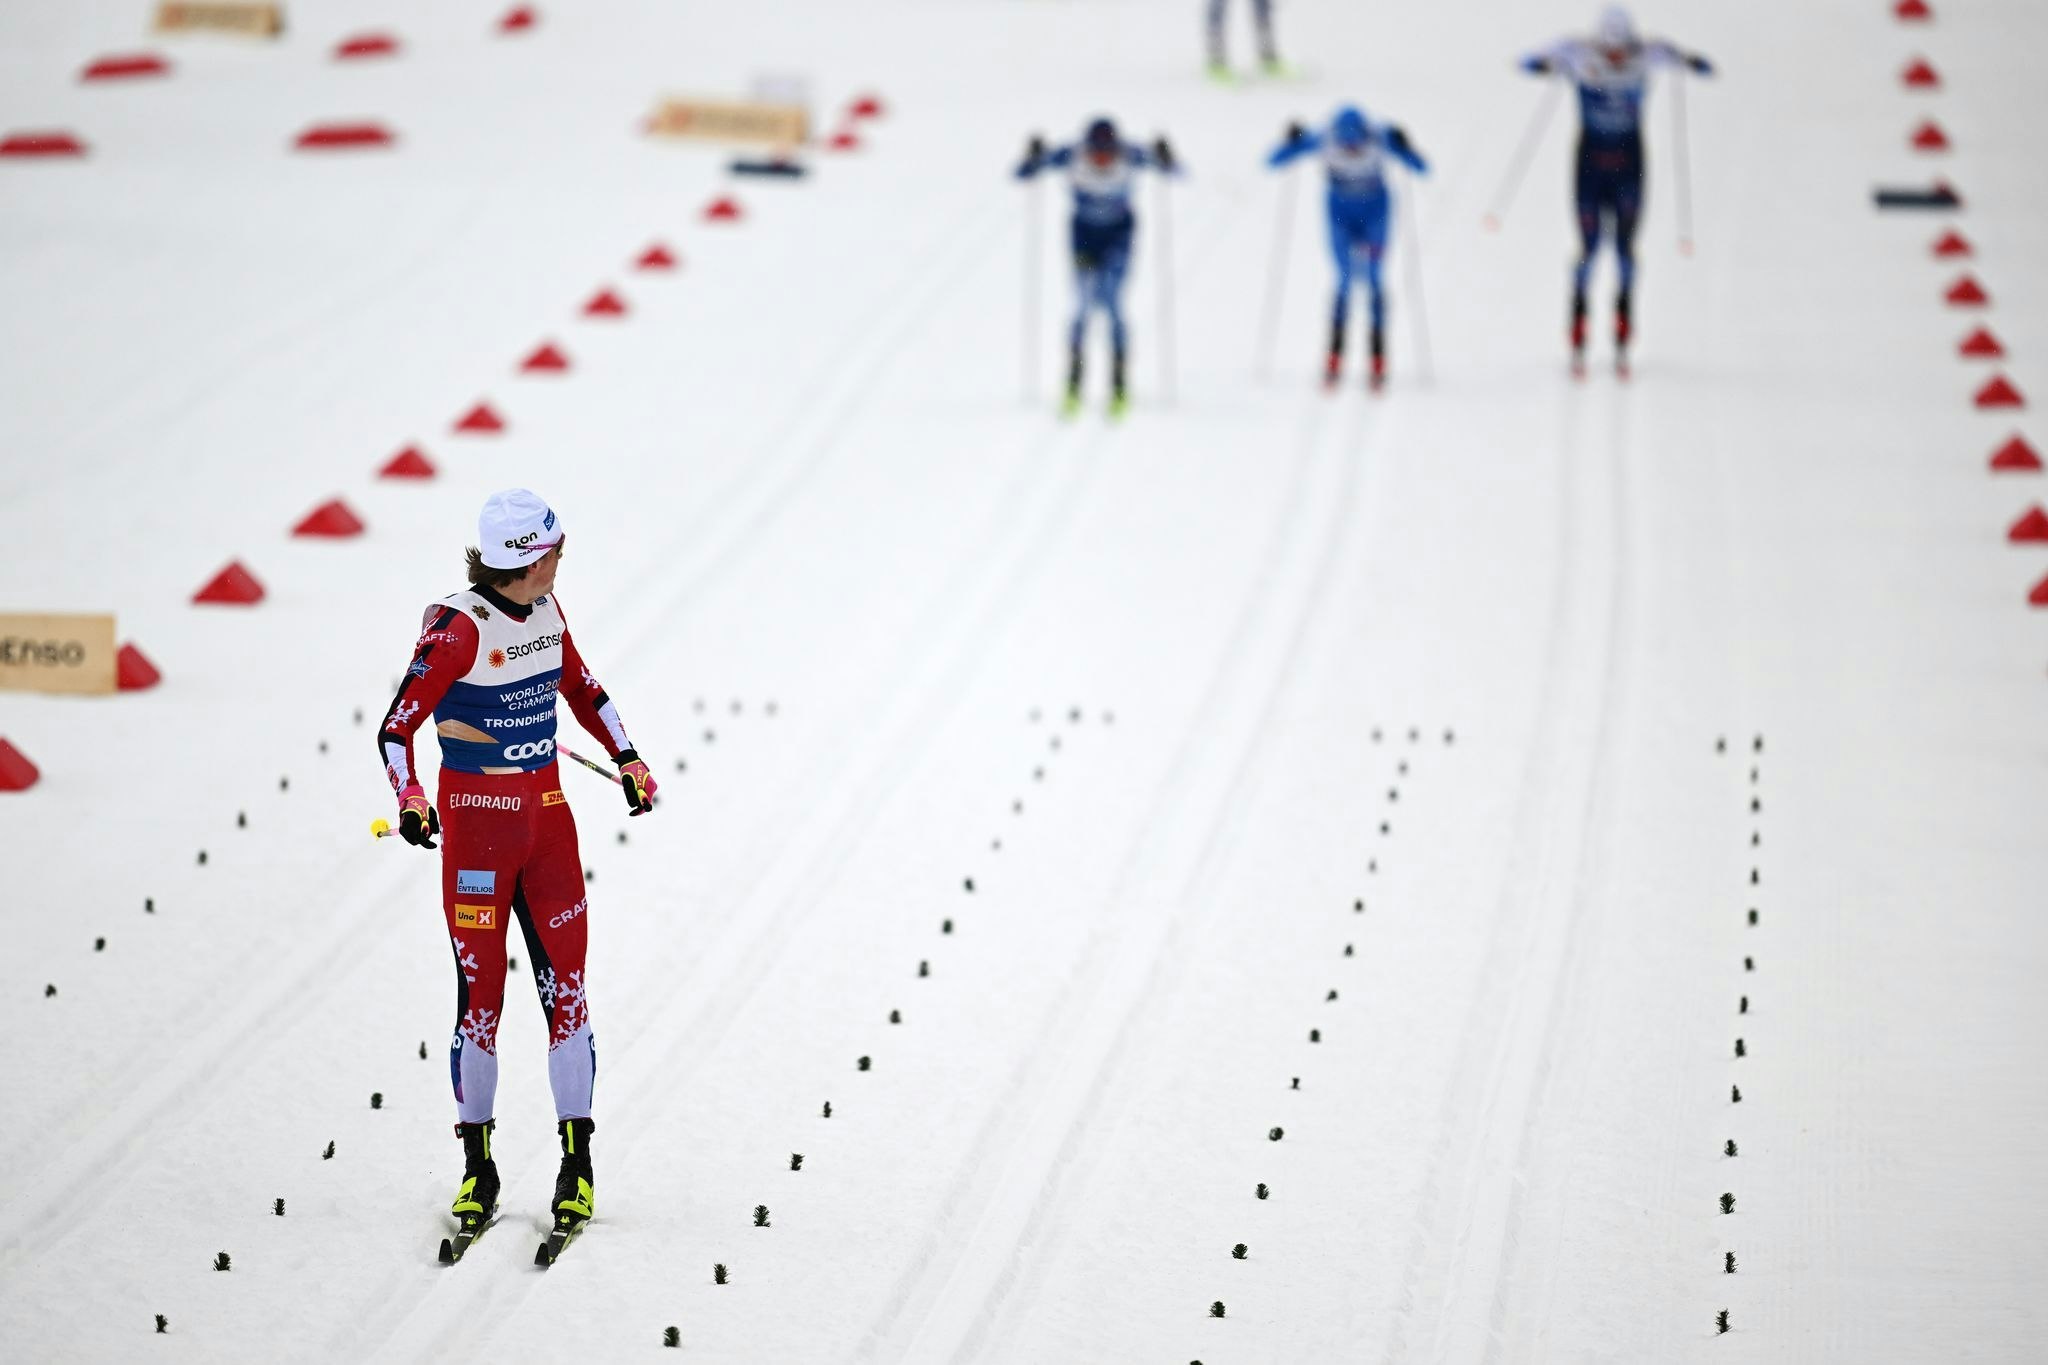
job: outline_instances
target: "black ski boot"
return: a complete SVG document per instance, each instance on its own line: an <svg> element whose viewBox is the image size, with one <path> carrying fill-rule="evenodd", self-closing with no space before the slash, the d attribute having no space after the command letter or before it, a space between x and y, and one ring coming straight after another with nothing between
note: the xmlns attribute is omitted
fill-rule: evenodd
<svg viewBox="0 0 2048 1365"><path fill-rule="evenodd" d="M1083 375L1083 350L1076 346L1071 352L1066 393L1061 409L1061 416L1070 418L1078 412L1080 406Z"/></svg>
<svg viewBox="0 0 2048 1365"><path fill-rule="evenodd" d="M594 1121L586 1116L560 1120L557 1127L564 1151L552 1205L554 1224L547 1241L540 1245L535 1260L537 1266L546 1267L557 1257L566 1243L580 1231L594 1213L593 1171L590 1153L590 1139L594 1129Z"/></svg>
<svg viewBox="0 0 2048 1365"><path fill-rule="evenodd" d="M1586 338L1588 309L1585 295L1581 292L1575 292L1572 298L1570 329L1569 333L1572 355L1572 372L1575 377L1583 377L1585 370L1584 358Z"/></svg>
<svg viewBox="0 0 2048 1365"><path fill-rule="evenodd" d="M494 1120L480 1124L458 1123L455 1130L463 1145L465 1153L464 1178L450 1210L459 1224L455 1238L442 1240L439 1259L444 1264L453 1264L497 1217L500 1178L490 1151Z"/></svg>
<svg viewBox="0 0 2048 1365"><path fill-rule="evenodd" d="M1615 321L1616 365L1618 375L1624 379L1629 376L1628 346L1632 337L1631 293L1623 291L1617 295Z"/></svg>
<svg viewBox="0 0 2048 1365"><path fill-rule="evenodd" d="M1383 332L1381 326L1376 325L1371 328L1369 339L1370 345L1370 367L1368 381L1369 388L1376 392L1383 389L1385 381L1385 360Z"/></svg>

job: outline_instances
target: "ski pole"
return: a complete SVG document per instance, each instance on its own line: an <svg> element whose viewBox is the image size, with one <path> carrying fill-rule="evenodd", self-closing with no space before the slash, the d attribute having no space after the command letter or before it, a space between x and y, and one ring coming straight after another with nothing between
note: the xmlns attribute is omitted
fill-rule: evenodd
<svg viewBox="0 0 2048 1365"><path fill-rule="evenodd" d="M1271 380L1281 304L1284 295L1291 240L1291 222L1294 200L1299 197L1294 188L1292 171L1286 171L1279 177L1274 243L1269 270L1267 298L1262 321L1258 355L1255 360L1256 372L1261 381Z"/></svg>
<svg viewBox="0 0 2048 1365"><path fill-rule="evenodd" d="M1482 226L1488 231L1498 231L1518 191L1536 146L1545 130L1563 89L1563 83L1548 80L1546 89L1536 112L1529 121L1522 139L1494 197L1493 205L1484 216Z"/></svg>
<svg viewBox="0 0 2048 1365"><path fill-rule="evenodd" d="M1035 403L1038 387L1038 335L1041 310L1039 299L1039 279L1042 254L1041 241L1041 195L1039 182L1035 174L1028 183L1025 229L1023 295L1023 328L1024 336L1023 375L1024 399L1027 405Z"/></svg>
<svg viewBox="0 0 2048 1365"><path fill-rule="evenodd" d="M614 770L564 747L559 747L556 752L616 785L622 780ZM380 817L372 821L370 828L373 839L382 839L394 836L395 832L388 821ZM650 804L659 804L657 798Z"/></svg>
<svg viewBox="0 0 2048 1365"><path fill-rule="evenodd" d="M1679 226L1678 250L1682 256L1692 256L1693 248L1689 174L1689 145L1684 94L1686 84L1684 68L1680 66L1675 75L1672 103L1676 145L1677 199Z"/></svg>
<svg viewBox="0 0 2048 1365"><path fill-rule="evenodd" d="M1412 205L1414 183L1411 177L1408 188L1410 192L1401 196L1401 209L1404 233L1409 244L1406 254L1409 289L1415 301L1412 311L1419 370L1425 387L1434 387L1433 363L1429 343L1423 287L1417 212Z"/></svg>
<svg viewBox="0 0 2048 1365"><path fill-rule="evenodd" d="M1171 406L1175 396L1175 373L1172 288L1173 284L1173 264L1170 205L1171 201L1171 169L1162 168L1159 178L1159 253L1161 261L1158 290L1158 301L1160 317L1160 338L1161 376L1164 404Z"/></svg>

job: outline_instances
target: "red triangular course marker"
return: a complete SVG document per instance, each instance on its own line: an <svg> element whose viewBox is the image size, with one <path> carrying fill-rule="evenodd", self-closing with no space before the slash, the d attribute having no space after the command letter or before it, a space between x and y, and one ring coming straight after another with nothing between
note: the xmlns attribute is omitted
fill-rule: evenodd
<svg viewBox="0 0 2048 1365"><path fill-rule="evenodd" d="M611 289L602 289L585 304L582 311L585 316L602 317L613 317L624 316L628 311L624 300Z"/></svg>
<svg viewBox="0 0 2048 1365"><path fill-rule="evenodd" d="M39 771L29 759L4 738L0 738L0 791L23 791L34 785L39 779Z"/></svg>
<svg viewBox="0 0 2048 1365"><path fill-rule="evenodd" d="M247 605L261 601L265 595L263 587L239 561L232 561L195 594L192 601L196 603Z"/></svg>
<svg viewBox="0 0 2048 1365"><path fill-rule="evenodd" d="M164 75L169 73L170 65L162 56L150 53L107 56L97 59L82 71L80 79L86 81Z"/></svg>
<svg viewBox="0 0 2048 1365"><path fill-rule="evenodd" d="M416 446L408 446L383 465L378 472L380 477L406 479L429 479L435 476L435 467Z"/></svg>
<svg viewBox="0 0 2048 1365"><path fill-rule="evenodd" d="M871 94L866 94L853 101L848 108L849 116L856 118L879 118L885 113L884 104L878 96Z"/></svg>
<svg viewBox="0 0 2048 1365"><path fill-rule="evenodd" d="M1958 232L1952 230L1947 232L1935 242L1932 248L1932 254L1938 258L1967 257L1973 255L1973 249L1969 241Z"/></svg>
<svg viewBox="0 0 2048 1365"><path fill-rule="evenodd" d="M1998 358L2005 356L2005 350L1995 336L1988 329L1980 327L1959 344L1959 352L1962 356L1972 358Z"/></svg>
<svg viewBox="0 0 2048 1365"><path fill-rule="evenodd" d="M1911 144L1915 149L1923 151L1944 151L1950 148L1950 141L1939 125L1930 120L1922 123L1912 136Z"/></svg>
<svg viewBox="0 0 2048 1365"><path fill-rule="evenodd" d="M2008 541L2014 543L2029 543L2048 542L2048 511L2037 504L2028 509L2008 530Z"/></svg>
<svg viewBox="0 0 2048 1365"><path fill-rule="evenodd" d="M1957 280L1946 293L1945 298L1949 304L1959 306L1980 306L1990 303L1989 295L1975 279L1972 275L1966 274Z"/></svg>
<svg viewBox="0 0 2048 1365"><path fill-rule="evenodd" d="M498 26L499 31L503 33L523 32L534 27L537 21L537 12L529 6L519 6L508 11L500 20Z"/></svg>
<svg viewBox="0 0 2048 1365"><path fill-rule="evenodd" d="M349 38L337 45L333 56L338 60L345 60L396 55L399 49L398 40L391 35L383 33L368 33Z"/></svg>
<svg viewBox="0 0 2048 1365"><path fill-rule="evenodd" d="M1910 88L1925 89L1939 88L1940 78L1932 65L1923 58L1915 60L1907 66L1901 74L1902 83Z"/></svg>
<svg viewBox="0 0 2048 1365"><path fill-rule="evenodd" d="M2048 606L2048 577L2044 577L2031 590L2028 597L2029 604L2037 607Z"/></svg>
<svg viewBox="0 0 2048 1365"><path fill-rule="evenodd" d="M479 402L455 423L454 430L463 433L499 433L505 429L505 424L487 402Z"/></svg>
<svg viewBox="0 0 2048 1365"><path fill-rule="evenodd" d="M1999 375L1986 383L1975 395L1974 404L1978 409L2007 408L2023 408L2025 404L2022 395L2006 377Z"/></svg>
<svg viewBox="0 0 2048 1365"><path fill-rule="evenodd" d="M35 157L84 156L87 150L85 144L72 133L60 131L9 134L0 141L0 157Z"/></svg>
<svg viewBox="0 0 2048 1365"><path fill-rule="evenodd" d="M161 680L161 673L146 656L132 643L124 643L117 654L117 684L120 691L144 690L158 684Z"/></svg>
<svg viewBox="0 0 2048 1365"><path fill-rule="evenodd" d="M1925 0L1899 0L1894 7L1895 17L1901 21L1927 21L1932 19L1933 11Z"/></svg>
<svg viewBox="0 0 2048 1365"><path fill-rule="evenodd" d="M664 244L656 243L647 248L636 260L635 265L639 270L664 270L676 268L677 260Z"/></svg>
<svg viewBox="0 0 2048 1365"><path fill-rule="evenodd" d="M324 503L314 509L293 527L292 534L297 537L317 537L340 538L357 536L363 533L366 524L338 498Z"/></svg>
<svg viewBox="0 0 2048 1365"><path fill-rule="evenodd" d="M387 147L395 143L395 136L387 129L377 123L338 123L315 125L299 135L294 144L299 150L342 150Z"/></svg>
<svg viewBox="0 0 2048 1365"><path fill-rule="evenodd" d="M729 196L718 198L706 207L703 216L707 221L738 221L742 216L742 210L739 202Z"/></svg>
<svg viewBox="0 0 2048 1365"><path fill-rule="evenodd" d="M569 360L563 352L552 343L543 343L525 358L520 367L524 372L563 372L570 368Z"/></svg>
<svg viewBox="0 0 2048 1365"><path fill-rule="evenodd" d="M1993 454L1989 462L1991 470L1998 472L2040 472L2043 468L2043 462L2022 435L2015 434Z"/></svg>
<svg viewBox="0 0 2048 1365"><path fill-rule="evenodd" d="M849 129L837 132L829 140L827 145L832 151L858 151L861 145L857 135Z"/></svg>

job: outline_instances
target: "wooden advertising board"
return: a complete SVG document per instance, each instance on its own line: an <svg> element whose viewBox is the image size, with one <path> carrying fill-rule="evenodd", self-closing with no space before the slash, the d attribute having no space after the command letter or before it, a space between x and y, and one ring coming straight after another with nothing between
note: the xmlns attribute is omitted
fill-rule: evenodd
<svg viewBox="0 0 2048 1365"><path fill-rule="evenodd" d="M716 142L785 147L799 146L808 139L808 112L802 105L670 97L659 102L646 128L651 135Z"/></svg>
<svg viewBox="0 0 2048 1365"><path fill-rule="evenodd" d="M118 672L113 615L34 615L0 614L0 690L80 694L103 694L115 692Z"/></svg>
<svg viewBox="0 0 2048 1365"><path fill-rule="evenodd" d="M284 32L283 6L273 3L231 3L224 0L204 0L187 3L183 0L161 0L155 15L154 28L159 33L197 32L218 32L258 38L276 38Z"/></svg>

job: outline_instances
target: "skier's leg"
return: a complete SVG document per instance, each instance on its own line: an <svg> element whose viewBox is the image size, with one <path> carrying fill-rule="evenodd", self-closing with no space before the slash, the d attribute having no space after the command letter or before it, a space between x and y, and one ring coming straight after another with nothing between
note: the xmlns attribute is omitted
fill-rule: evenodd
<svg viewBox="0 0 2048 1365"><path fill-rule="evenodd" d="M588 905L574 820L560 791L550 789L543 794L538 837L513 893L513 909L523 931L540 1000L549 1028L548 1071L558 1119L590 1117L596 1064L585 976Z"/></svg>
<svg viewBox="0 0 2048 1365"><path fill-rule="evenodd" d="M1334 381L1340 371L1348 316L1348 305L1353 283L1354 247L1353 235L1343 220L1332 213L1329 221L1330 243L1334 267L1335 281L1329 345L1326 360L1325 381Z"/></svg>
<svg viewBox="0 0 2048 1365"><path fill-rule="evenodd" d="M1207 0L1206 30L1209 65L1213 71L1220 71L1227 67L1224 37L1225 13L1227 0Z"/></svg>
<svg viewBox="0 0 2048 1365"><path fill-rule="evenodd" d="M1121 298L1129 267L1130 239L1127 233L1122 240L1104 251L1098 271L1097 302L1107 316L1112 342L1112 400L1119 403L1124 398L1127 349L1127 332L1121 302Z"/></svg>
<svg viewBox="0 0 2048 1365"><path fill-rule="evenodd" d="M1369 305L1370 379L1377 386L1384 378L1384 352L1385 299L1382 278L1382 265L1386 247L1389 215L1387 202L1382 198L1363 224L1361 247Z"/></svg>
<svg viewBox="0 0 2048 1365"><path fill-rule="evenodd" d="M1253 0L1253 5L1261 62L1270 71L1280 66L1272 25L1271 0Z"/></svg>
<svg viewBox="0 0 2048 1365"><path fill-rule="evenodd" d="M1619 189L1614 202L1614 234L1618 273L1618 289L1616 305L1616 346L1624 350L1632 338L1632 293L1635 271L1633 244L1640 216L1642 189L1640 165L1638 160L1631 176Z"/></svg>
<svg viewBox="0 0 2048 1365"><path fill-rule="evenodd" d="M514 883L529 844L525 796L510 796L515 805L511 810L461 800L466 795L489 796L494 802L505 799L502 780L441 769L440 793L443 818L442 872L444 912L457 969L457 1014L450 1045L450 1072L460 1123L480 1125L493 1117L497 1079L497 1034L502 1012L506 956L505 938Z"/></svg>

